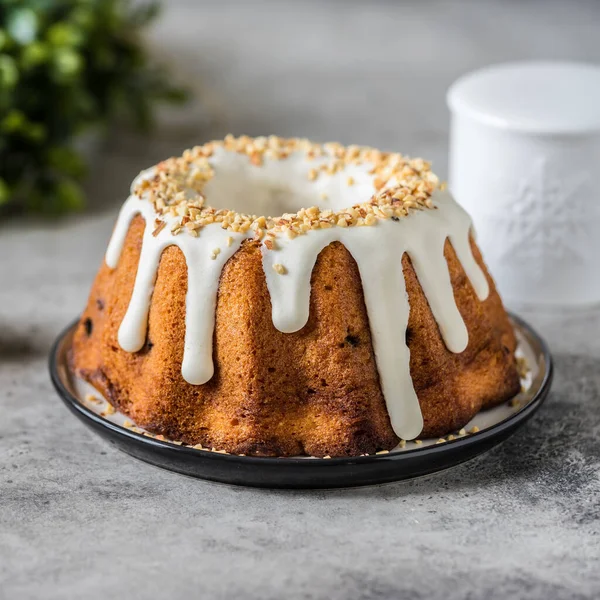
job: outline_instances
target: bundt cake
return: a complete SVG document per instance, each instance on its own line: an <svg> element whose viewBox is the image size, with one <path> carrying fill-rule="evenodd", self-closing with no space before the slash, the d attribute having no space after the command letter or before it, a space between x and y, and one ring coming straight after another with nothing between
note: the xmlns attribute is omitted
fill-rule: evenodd
<svg viewBox="0 0 600 600"><path fill-rule="evenodd" d="M245 455L294 456L348 456L393 449L401 440L445 435L464 426L479 410L507 401L521 389L515 358L516 341L512 327L473 238L470 219L438 182L427 162L369 148L291 139L231 137L197 147L139 174L122 209L70 349L70 370L99 389L112 405L146 430L182 442Z"/></svg>

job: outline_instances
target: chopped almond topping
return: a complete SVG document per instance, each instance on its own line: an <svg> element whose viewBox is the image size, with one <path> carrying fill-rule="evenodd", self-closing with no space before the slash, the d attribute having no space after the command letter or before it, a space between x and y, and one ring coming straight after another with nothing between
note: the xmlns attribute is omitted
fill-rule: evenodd
<svg viewBox="0 0 600 600"><path fill-rule="evenodd" d="M155 238L162 230L166 225L166 222L158 219L156 219L155 222L155 228L152 233L152 234Z"/></svg>
<svg viewBox="0 0 600 600"><path fill-rule="evenodd" d="M180 217L170 228L174 236L185 228L190 235L197 236L198 230L207 225L220 222L222 228L231 231L245 233L252 228L260 240L264 233L286 233L291 237L319 228L373 225L380 220L391 218L395 220L407 216L411 210L434 209L430 196L438 187L437 177L431 172L429 163L420 159L410 159L396 153L389 153L366 147L352 146L347 148L337 143L315 144L303 139L283 139L275 136L251 138L247 136L235 137L229 134L224 141L215 141L185 151L181 157L165 160L156 166L154 176L140 181L133 193L152 202L159 217ZM251 163L260 169L266 160L284 160L292 153L304 153L307 162L320 157L321 163L307 171L309 180L316 180L320 173L332 176L352 165L365 165L373 177L374 192L371 198L360 204L328 214L317 207L274 218L240 213L225 209L216 209L206 204L204 187L216 174L211 160L217 148L246 155ZM153 234L157 236L165 225L163 219L157 219ZM346 180L349 186L355 183L354 176L348 176ZM321 199L327 199L326 192L320 192Z"/></svg>

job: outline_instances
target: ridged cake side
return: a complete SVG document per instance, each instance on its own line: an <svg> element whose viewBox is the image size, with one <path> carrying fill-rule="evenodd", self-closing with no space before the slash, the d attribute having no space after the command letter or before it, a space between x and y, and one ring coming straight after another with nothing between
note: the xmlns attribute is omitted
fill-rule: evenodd
<svg viewBox="0 0 600 600"><path fill-rule="evenodd" d="M309 322L298 333L283 333L274 328L259 242L248 240L226 264L220 280L215 320L214 347L215 375L204 385L189 385L181 375L185 329L187 266L182 251L173 245L163 250L150 310L146 345L137 354L122 350L117 340L118 329L129 305L142 245L144 219L137 215L130 228L116 269L103 264L93 285L88 304L75 333L70 359L74 372L97 387L113 405L144 428L172 439L236 453L283 456L297 455L332 456L358 455L392 448L399 442L391 426L379 381L361 282L356 262L340 242L332 243L321 252L312 273ZM410 350L410 370L425 422L421 437L442 436L463 426L480 410L506 401L520 390L514 354L516 342L512 328L475 243L471 242L474 257L485 273L491 289L486 301L479 301L449 241L444 249L457 306L467 326L469 341L466 351L454 354L447 349L407 254L402 259L410 310L407 339Z"/></svg>

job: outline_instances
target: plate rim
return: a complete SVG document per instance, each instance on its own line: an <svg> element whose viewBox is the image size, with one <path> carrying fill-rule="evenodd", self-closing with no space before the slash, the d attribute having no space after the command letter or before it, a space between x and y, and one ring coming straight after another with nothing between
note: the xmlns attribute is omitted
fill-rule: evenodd
<svg viewBox="0 0 600 600"><path fill-rule="evenodd" d="M490 446L498 438L497 443L511 435L518 426L528 421L544 402L549 393L554 373L553 359L547 343L524 319L512 313L508 313L512 321L534 339L538 345L546 367L538 390L530 401L522 408L495 424L470 435L449 440L442 444L437 444L401 451L361 456L324 458L312 457L278 457L244 456L209 450L203 450L153 438L136 432L103 418L87 407L66 387L60 373L59 357L61 345L78 322L78 319L63 328L53 343L49 356L49 368L51 381L57 393L67 407L87 425L105 429L113 435L135 444L141 444L146 450L169 451L204 461L216 461L234 468L242 465L246 467L254 466L264 468L301 467L315 469L329 469L354 465L364 466L375 463L406 461L417 456L421 459L434 458L451 450L458 451L476 446ZM402 477L401 473L396 479L409 479L414 476ZM304 485L288 486L284 487L311 487ZM278 487L270 484L262 487ZM212 479L220 482L226 479ZM444 467L430 471L443 470ZM359 483L349 485L368 485ZM344 487L336 483L335 487ZM69 373L67 364L65 368Z"/></svg>

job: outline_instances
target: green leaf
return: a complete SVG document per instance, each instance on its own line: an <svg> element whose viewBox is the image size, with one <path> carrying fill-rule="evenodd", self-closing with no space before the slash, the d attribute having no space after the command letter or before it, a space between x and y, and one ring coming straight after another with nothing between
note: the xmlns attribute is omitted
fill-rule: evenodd
<svg viewBox="0 0 600 600"><path fill-rule="evenodd" d="M16 109L12 109L0 122L0 131L5 134L13 135L17 135L24 139L28 139L35 142L41 142L45 137L47 132L45 126L41 123L29 121L24 113Z"/></svg>
<svg viewBox="0 0 600 600"><path fill-rule="evenodd" d="M47 152L48 165L57 170L69 176L78 178L84 174L86 169L84 160L78 155L76 151L71 148L65 147L52 147Z"/></svg>
<svg viewBox="0 0 600 600"><path fill-rule="evenodd" d="M10 56L3 54L0 57L0 90L3 89L12 88L16 85L19 78L19 74L17 66L14 59Z"/></svg>
<svg viewBox="0 0 600 600"><path fill-rule="evenodd" d="M8 186L4 180L0 178L0 205L6 204L9 201L10 197L10 190Z"/></svg>
<svg viewBox="0 0 600 600"><path fill-rule="evenodd" d="M69 48L59 48L53 52L53 59L54 73L58 81L67 81L75 78L82 68L83 66L83 60L80 54Z"/></svg>
<svg viewBox="0 0 600 600"><path fill-rule="evenodd" d="M77 46L81 44L83 38L82 33L77 27L64 22L60 22L50 27L47 32L46 38L50 44L57 46Z"/></svg>
<svg viewBox="0 0 600 600"><path fill-rule="evenodd" d="M26 124L27 120L23 112L17 109L12 109L0 122L0 129L5 133L14 133L20 131L23 127Z"/></svg>
<svg viewBox="0 0 600 600"><path fill-rule="evenodd" d="M71 15L71 21L82 30L88 30L94 27L96 18L94 14L94 10L90 3L84 3L84 4L74 9Z"/></svg>
<svg viewBox="0 0 600 600"><path fill-rule="evenodd" d="M69 212L79 210L84 207L84 195L81 187L71 180L67 179L62 179L56 186L56 196L58 203L58 207L60 211Z"/></svg>
<svg viewBox="0 0 600 600"><path fill-rule="evenodd" d="M29 122L24 129L24 137L28 138L34 142L40 142L44 140L47 132L46 128L43 124L39 123L33 123Z"/></svg>
<svg viewBox="0 0 600 600"><path fill-rule="evenodd" d="M48 46L41 42L34 42L23 47L22 51L20 64L23 69L28 70L36 67L47 61L50 56L50 52Z"/></svg>

